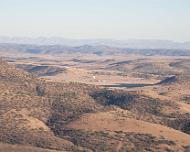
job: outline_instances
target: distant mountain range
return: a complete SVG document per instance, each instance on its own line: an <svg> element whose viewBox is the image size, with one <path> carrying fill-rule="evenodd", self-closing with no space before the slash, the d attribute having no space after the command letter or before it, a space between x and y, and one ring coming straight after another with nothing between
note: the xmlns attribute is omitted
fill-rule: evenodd
<svg viewBox="0 0 190 152"><path fill-rule="evenodd" d="M60 37L40 37L36 38L22 37L0 37L0 43L6 43L21 44L25 44L44 45L57 45L68 46L72 47L88 45L89 46L106 46L123 48L140 49L190 49L190 42L177 42L166 40L143 40L137 39L125 40L121 40L101 39L67 39Z"/></svg>
<svg viewBox="0 0 190 152"><path fill-rule="evenodd" d="M150 48L144 49L115 47L103 45L88 45L74 46L54 45L42 45L26 44L22 44L4 43L0 43L0 52L11 52L9 53L16 52L21 53L24 55L25 53L36 54L42 54L59 55L63 55L77 53L83 54L85 55L90 54L94 54L99 56L110 55L127 55L131 54L136 55L155 56L155 55L166 56L190 56L190 49L160 49L156 48L154 49Z"/></svg>

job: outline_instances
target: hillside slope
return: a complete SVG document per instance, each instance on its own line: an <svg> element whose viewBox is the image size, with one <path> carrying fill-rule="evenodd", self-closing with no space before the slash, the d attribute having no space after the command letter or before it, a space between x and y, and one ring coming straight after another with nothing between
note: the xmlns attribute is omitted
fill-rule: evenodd
<svg viewBox="0 0 190 152"><path fill-rule="evenodd" d="M145 95L138 92L131 92L119 90L113 91L100 88L96 86L77 83L60 83L50 82L32 76L26 72L17 69L13 66L3 61L0 61L0 140L0 150L8 152L15 150L19 152L20 146L24 146L22 150L34 151L48 151L52 150L57 151L123 151L151 151L155 152L160 151L186 151L190 150L189 120L190 112L181 110L178 103L167 100L163 100ZM9 146L6 144L14 145L16 146Z"/></svg>

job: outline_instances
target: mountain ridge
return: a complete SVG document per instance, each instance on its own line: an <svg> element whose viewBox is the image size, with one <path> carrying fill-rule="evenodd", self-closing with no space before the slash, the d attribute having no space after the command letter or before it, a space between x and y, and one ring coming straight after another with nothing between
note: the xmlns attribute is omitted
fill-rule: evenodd
<svg viewBox="0 0 190 152"><path fill-rule="evenodd" d="M124 40L104 39L68 39L60 37L38 37L34 38L28 37L0 37L0 43L9 43L24 44L43 45L51 44L52 45L61 45L70 46L75 47L73 46L90 45L94 46L101 45L107 45L113 47L129 48L138 49L190 49L190 43L189 41L183 42L177 42L169 40L164 40L144 39L130 39Z"/></svg>
<svg viewBox="0 0 190 152"><path fill-rule="evenodd" d="M0 43L0 50L2 53L5 52L10 52L10 53L14 52L21 53L40 54L55 54L53 55L66 54L79 53L84 54L88 53L89 54L94 54L99 56L104 55L125 55L132 54L139 55L152 56L156 55L165 56L190 56L190 49L140 49L128 48L114 47L107 45L95 45L97 46L90 45L72 46L74 47L69 46L59 45L42 45L22 44L4 43Z"/></svg>

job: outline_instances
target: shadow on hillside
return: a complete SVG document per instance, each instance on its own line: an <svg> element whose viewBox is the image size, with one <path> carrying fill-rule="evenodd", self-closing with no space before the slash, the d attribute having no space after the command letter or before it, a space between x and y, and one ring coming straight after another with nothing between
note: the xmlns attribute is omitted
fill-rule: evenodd
<svg viewBox="0 0 190 152"><path fill-rule="evenodd" d="M165 79L160 81L160 82L152 84L137 83L122 83L110 85L102 85L105 87L111 87L115 88L113 87L118 88L133 88L140 87L151 86L165 84L169 84L175 82L176 82L177 79L175 75L172 75L165 78Z"/></svg>

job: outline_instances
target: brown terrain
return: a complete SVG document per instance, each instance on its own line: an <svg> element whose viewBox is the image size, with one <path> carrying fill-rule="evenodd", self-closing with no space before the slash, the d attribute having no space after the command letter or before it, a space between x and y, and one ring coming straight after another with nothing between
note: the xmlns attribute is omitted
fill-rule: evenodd
<svg viewBox="0 0 190 152"><path fill-rule="evenodd" d="M83 54L78 52L62 55L22 53L11 51L6 53L1 51L0 72L0 151L5 152L22 152L29 151L33 152L86 151L94 151L101 152L105 151L132 152L190 152L190 57L180 56L160 56L156 55L148 56L135 54L115 55L99 55L88 53Z"/></svg>

